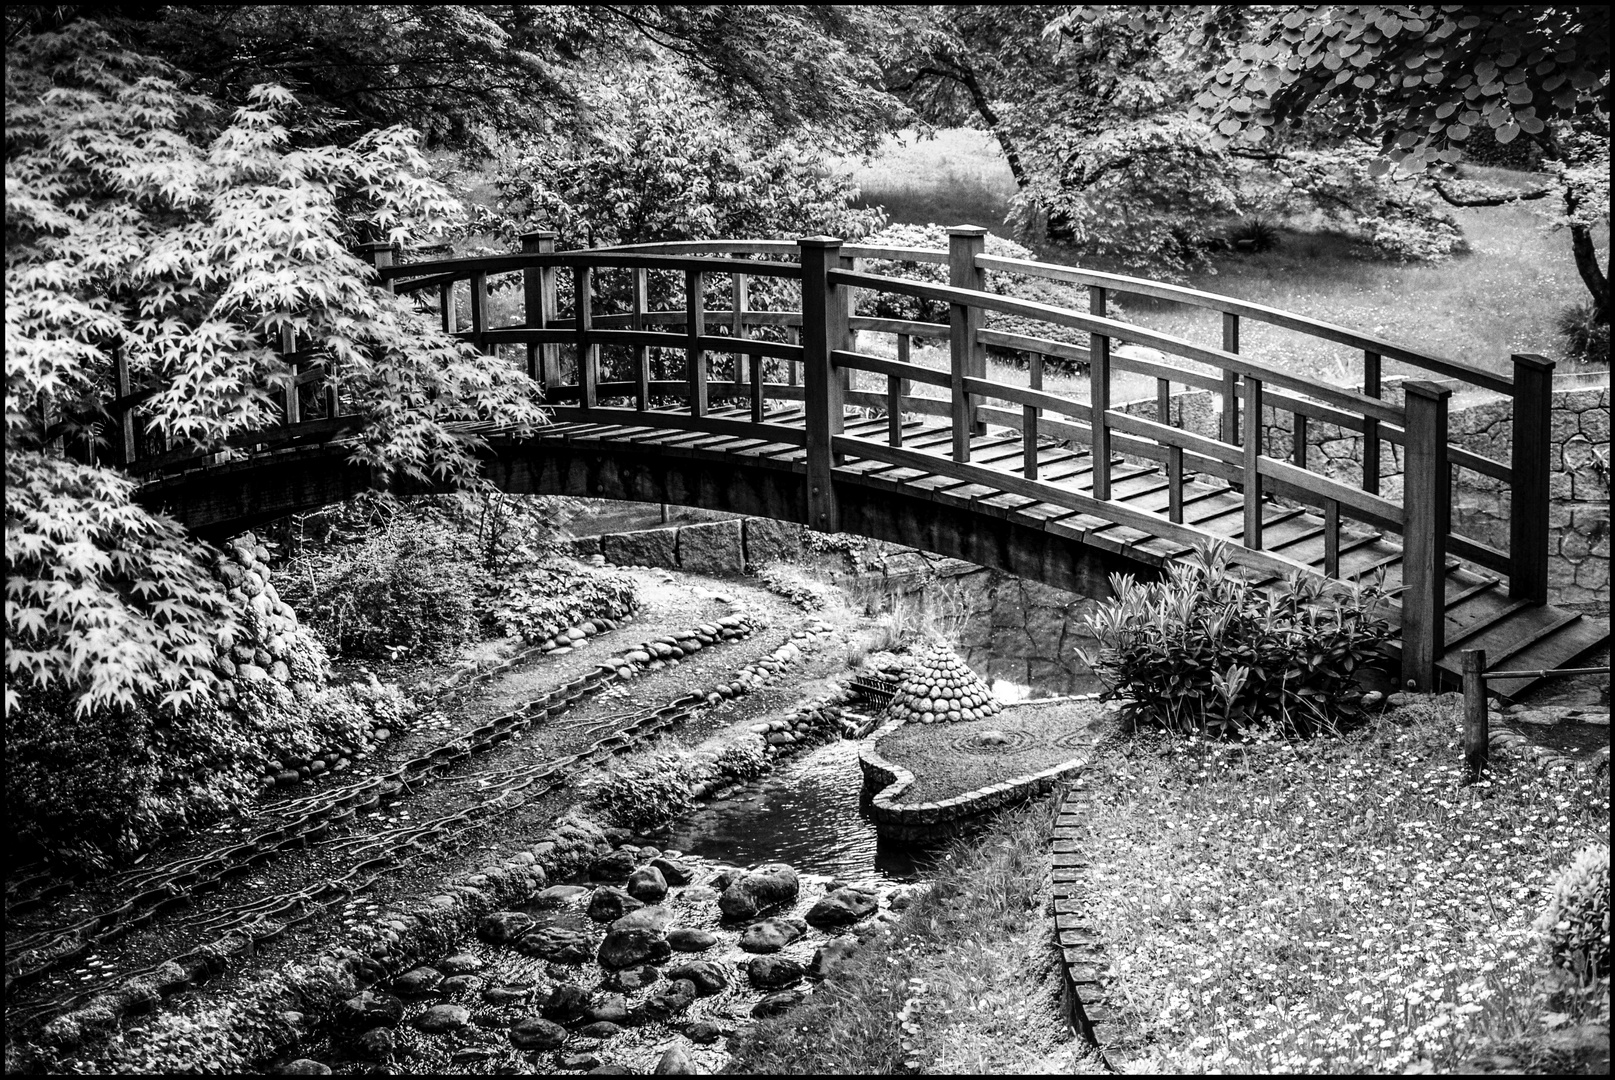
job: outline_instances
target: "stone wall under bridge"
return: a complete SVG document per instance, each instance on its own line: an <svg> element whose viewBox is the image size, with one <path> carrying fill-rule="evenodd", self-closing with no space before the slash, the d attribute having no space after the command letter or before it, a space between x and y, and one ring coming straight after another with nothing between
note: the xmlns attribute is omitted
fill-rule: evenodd
<svg viewBox="0 0 1615 1080"><path fill-rule="evenodd" d="M1549 599L1555 606L1601 615L1610 613L1610 511L1609 507L1610 391L1607 372L1592 386L1585 375L1555 377L1550 435L1550 534ZM1502 481L1458 468L1453 489L1453 531L1506 550L1509 539L1510 491ZM1512 401L1499 395L1477 393L1454 399L1448 415L1453 444L1507 464L1512 454ZM1308 467L1347 484L1362 484L1363 435L1315 420L1307 426ZM1222 397L1207 390L1192 390L1171 395L1172 423L1200 435L1218 438ZM1293 413L1264 408L1264 452L1277 459L1293 460ZM1402 498L1402 447L1381 441L1381 495L1396 502ZM1156 420L1154 398L1118 405L1118 410ZM1386 379L1383 397L1399 406L1404 399L1400 379Z"/></svg>

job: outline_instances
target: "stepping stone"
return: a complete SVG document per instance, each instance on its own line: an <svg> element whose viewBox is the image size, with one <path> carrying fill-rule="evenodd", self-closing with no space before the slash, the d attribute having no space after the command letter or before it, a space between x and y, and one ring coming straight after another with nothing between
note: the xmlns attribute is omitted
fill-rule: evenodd
<svg viewBox="0 0 1615 1080"><path fill-rule="evenodd" d="M365 990L340 1003L335 1010L337 1020L351 1027L393 1027L401 1022L405 1009L404 1002L397 996L381 991Z"/></svg>
<svg viewBox="0 0 1615 1080"><path fill-rule="evenodd" d="M429 1008L414 1019L414 1026L423 1032L439 1034L463 1028L469 1024L471 1018L469 1010L462 1006L451 1004L439 1004Z"/></svg>
<svg viewBox="0 0 1615 1080"><path fill-rule="evenodd" d="M442 974L434 968L421 966L404 973L393 980L392 989L398 994L405 997L421 996L435 992L443 980Z"/></svg>
<svg viewBox="0 0 1615 1080"><path fill-rule="evenodd" d="M784 918L769 918L746 927L739 940L739 947L744 951L756 953L769 953L776 952L805 935L807 929L805 924L799 920Z"/></svg>
<svg viewBox="0 0 1615 1080"><path fill-rule="evenodd" d="M510 1028L510 1040L518 1050L545 1050L558 1048L565 1040L568 1034L563 1027L550 1021L534 1016L519 1021Z"/></svg>
<svg viewBox="0 0 1615 1080"><path fill-rule="evenodd" d="M777 989L798 981L806 974L802 964L789 958L774 956L759 956L751 960L746 967L752 984L762 989Z"/></svg>
<svg viewBox="0 0 1615 1080"><path fill-rule="evenodd" d="M718 940L716 935L708 931L692 928L678 928L667 933L666 938L669 945L674 951L689 953L702 952L714 946Z"/></svg>
<svg viewBox="0 0 1615 1080"><path fill-rule="evenodd" d="M706 997L719 993L729 985L729 979L723 968L717 964L709 961L688 961L668 968L664 974L670 980L686 980L695 986L698 996Z"/></svg>

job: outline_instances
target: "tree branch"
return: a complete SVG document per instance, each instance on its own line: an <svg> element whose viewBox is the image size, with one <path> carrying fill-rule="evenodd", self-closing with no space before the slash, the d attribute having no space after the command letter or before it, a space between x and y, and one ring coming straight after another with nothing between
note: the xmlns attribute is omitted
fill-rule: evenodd
<svg viewBox="0 0 1615 1080"><path fill-rule="evenodd" d="M1506 205L1521 201L1529 201L1544 198L1551 194L1553 189L1549 188L1542 188L1526 192L1518 192L1505 195L1470 196L1455 195L1449 192L1441 182L1433 181L1431 186L1440 197L1452 207L1492 207Z"/></svg>

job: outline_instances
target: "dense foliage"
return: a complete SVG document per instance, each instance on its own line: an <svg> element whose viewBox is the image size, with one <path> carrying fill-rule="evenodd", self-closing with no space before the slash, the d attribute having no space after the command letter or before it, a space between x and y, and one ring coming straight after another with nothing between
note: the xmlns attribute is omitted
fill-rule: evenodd
<svg viewBox="0 0 1615 1080"><path fill-rule="evenodd" d="M327 353L343 384L344 405L369 421L353 445L354 459L388 473L464 482L474 477L477 441L452 426L466 419L497 419L519 426L542 419L525 375L485 362L383 289L348 246L360 232L404 242L446 225L459 211L449 192L430 180L411 133L397 128L364 133L347 147L295 147L286 120L296 105L285 91L260 85L236 111L222 116L210 100L183 90L174 71L118 48L93 24L78 21L61 31L8 41L6 80L6 626L8 705L21 681L64 692L80 707L136 708L155 694L168 706L196 699L212 682L200 644L218 631L223 614L215 591L175 526L132 503L133 485L112 466L63 460L62 441L75 450L106 431L100 404L115 392L112 353L121 350L136 388L148 390L130 420L148 447L220 449L231 435L276 421L275 391L292 369L274 347L284 329Z"/></svg>
<svg viewBox="0 0 1615 1080"><path fill-rule="evenodd" d="M1202 731L1223 736L1243 735L1264 728L1295 735L1333 729L1361 714L1356 674L1366 665L1383 659L1391 627L1376 611L1382 596L1372 586L1327 589L1316 579L1294 576L1282 586L1264 592L1232 569L1230 548L1220 544L1199 546L1191 558L1173 564L1161 580L1142 584L1128 575L1112 576L1114 597L1097 605L1083 620L1098 644L1098 655L1081 657L1107 685L1103 698L1121 700L1131 716L1180 732Z"/></svg>
<svg viewBox="0 0 1615 1080"><path fill-rule="evenodd" d="M1536 924L1545 936L1553 963L1589 981L1610 975L1611 938L1610 917L1610 850L1607 842L1583 848L1570 863L1559 870L1553 879L1547 905Z"/></svg>

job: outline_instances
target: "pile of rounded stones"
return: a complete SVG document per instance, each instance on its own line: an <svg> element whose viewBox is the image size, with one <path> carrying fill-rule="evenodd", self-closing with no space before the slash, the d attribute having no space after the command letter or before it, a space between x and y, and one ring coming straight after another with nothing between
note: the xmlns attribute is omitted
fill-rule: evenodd
<svg viewBox="0 0 1615 1080"><path fill-rule="evenodd" d="M993 696L987 684L944 644L931 642L920 647L912 656L889 708L890 715L904 720L927 723L968 721L987 718L1000 712L1003 707Z"/></svg>

